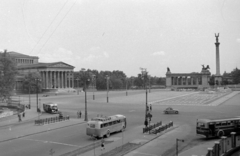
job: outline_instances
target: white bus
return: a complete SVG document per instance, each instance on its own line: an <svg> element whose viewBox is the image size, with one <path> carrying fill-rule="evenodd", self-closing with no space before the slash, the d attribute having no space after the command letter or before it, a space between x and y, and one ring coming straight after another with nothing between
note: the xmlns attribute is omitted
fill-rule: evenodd
<svg viewBox="0 0 240 156"><path fill-rule="evenodd" d="M112 115L114 116L104 117L96 117L91 119L87 124L86 134L93 137L99 138L106 137L110 137L110 134L114 132L123 131L125 130L127 124L126 117L123 115Z"/></svg>
<svg viewBox="0 0 240 156"><path fill-rule="evenodd" d="M226 136L230 135L231 132L235 132L239 133L240 131L240 117L231 117L231 118L213 119L199 119L197 120L196 131L197 134L206 136L206 138L212 137L216 137Z"/></svg>

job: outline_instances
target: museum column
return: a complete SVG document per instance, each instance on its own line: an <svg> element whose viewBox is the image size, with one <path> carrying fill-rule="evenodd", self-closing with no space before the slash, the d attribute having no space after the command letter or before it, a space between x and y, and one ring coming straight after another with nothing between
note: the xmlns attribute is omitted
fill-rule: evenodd
<svg viewBox="0 0 240 156"><path fill-rule="evenodd" d="M56 71L53 72L54 76L54 89L56 89Z"/></svg>
<svg viewBox="0 0 240 156"><path fill-rule="evenodd" d="M74 75L72 71L72 88L74 88Z"/></svg>
<svg viewBox="0 0 240 156"><path fill-rule="evenodd" d="M65 88L69 87L67 85L67 72L65 70L64 74L65 72L64 76L65 74Z"/></svg>
<svg viewBox="0 0 240 156"><path fill-rule="evenodd" d="M42 88L45 89L46 88L45 85L45 71L43 71L41 72L43 76L42 77Z"/></svg>
<svg viewBox="0 0 240 156"><path fill-rule="evenodd" d="M52 71L49 71L50 79L49 84L51 89L53 87L52 84Z"/></svg>
<svg viewBox="0 0 240 156"><path fill-rule="evenodd" d="M60 71L61 79L61 88L63 88L63 73L64 72Z"/></svg>
<svg viewBox="0 0 240 156"><path fill-rule="evenodd" d="M48 71L46 71L46 89L50 88L49 87L48 82L49 78L48 75Z"/></svg>
<svg viewBox="0 0 240 156"><path fill-rule="evenodd" d="M70 72L68 72L68 80L69 86L67 87L71 88L71 80L70 82L71 79Z"/></svg>

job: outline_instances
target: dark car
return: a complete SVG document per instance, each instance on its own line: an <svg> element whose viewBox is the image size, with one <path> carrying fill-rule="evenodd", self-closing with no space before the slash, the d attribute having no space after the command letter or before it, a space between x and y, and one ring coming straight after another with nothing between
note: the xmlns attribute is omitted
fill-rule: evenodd
<svg viewBox="0 0 240 156"><path fill-rule="evenodd" d="M179 114L179 111L174 109L170 107L166 108L163 112L166 114Z"/></svg>

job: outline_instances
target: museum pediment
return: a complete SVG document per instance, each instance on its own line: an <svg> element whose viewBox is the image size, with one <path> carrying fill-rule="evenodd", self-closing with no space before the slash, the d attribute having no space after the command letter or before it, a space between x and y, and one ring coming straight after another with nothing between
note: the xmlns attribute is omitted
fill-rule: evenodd
<svg viewBox="0 0 240 156"><path fill-rule="evenodd" d="M49 67L54 67L67 68L72 68L74 67L65 63L59 62L60 63L55 63L50 65Z"/></svg>

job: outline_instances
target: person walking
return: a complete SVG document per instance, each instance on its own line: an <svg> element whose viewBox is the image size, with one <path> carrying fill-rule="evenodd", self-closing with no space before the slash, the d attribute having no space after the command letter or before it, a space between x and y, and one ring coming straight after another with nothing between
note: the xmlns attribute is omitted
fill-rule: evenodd
<svg viewBox="0 0 240 156"><path fill-rule="evenodd" d="M79 118L81 118L82 112L81 114L81 109L79 112Z"/></svg>
<svg viewBox="0 0 240 156"><path fill-rule="evenodd" d="M18 114L19 122L21 122L21 116L19 112Z"/></svg>
<svg viewBox="0 0 240 156"><path fill-rule="evenodd" d="M148 121L146 119L144 122L145 127L148 127Z"/></svg>
<svg viewBox="0 0 240 156"><path fill-rule="evenodd" d="M152 110L152 105L150 103L150 113Z"/></svg>

